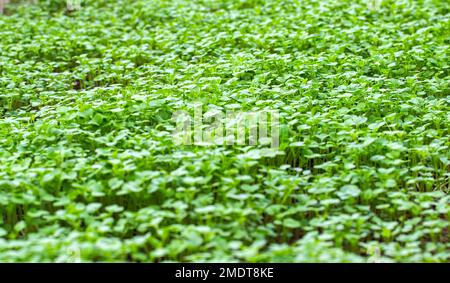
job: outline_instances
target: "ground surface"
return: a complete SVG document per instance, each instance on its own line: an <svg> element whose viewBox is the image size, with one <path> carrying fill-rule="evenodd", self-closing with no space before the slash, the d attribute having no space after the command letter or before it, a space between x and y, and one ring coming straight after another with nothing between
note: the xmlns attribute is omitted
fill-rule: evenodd
<svg viewBox="0 0 450 283"><path fill-rule="evenodd" d="M231 0L215 1L112 1L84 1L81 11L67 13L64 1L40 1L39 5L9 5L0 21L0 261L249 261L254 262L355 261L448 262L450 258L449 226L450 124L449 50L450 38L450 5L445 1L383 1L380 8L369 9L365 1L282 1ZM199 101L217 109L229 107L246 111L277 109L281 112L282 142L277 155L269 155L255 147L221 146L211 147L174 145L171 116L177 110L192 111L192 104Z"/></svg>

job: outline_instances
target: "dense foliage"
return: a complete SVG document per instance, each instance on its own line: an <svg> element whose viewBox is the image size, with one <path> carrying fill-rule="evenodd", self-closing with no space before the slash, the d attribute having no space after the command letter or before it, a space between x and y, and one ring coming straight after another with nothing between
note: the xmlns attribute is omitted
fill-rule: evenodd
<svg viewBox="0 0 450 283"><path fill-rule="evenodd" d="M64 1L51 0L37 4L11 3L0 18L0 216L0 261L68 261L75 256L84 261L122 261L145 262L177 261L324 262L362 262L375 257L383 261L410 262L450 262L449 222L450 218L450 74L450 6L447 0L384 0L379 8L370 9L363 0L191 0L83 1L82 10L67 12ZM231 107L244 110L277 109L281 112L282 142L277 154L263 154L257 146L176 146L172 138L172 113L178 110L192 111L192 103L199 102L220 109Z"/></svg>

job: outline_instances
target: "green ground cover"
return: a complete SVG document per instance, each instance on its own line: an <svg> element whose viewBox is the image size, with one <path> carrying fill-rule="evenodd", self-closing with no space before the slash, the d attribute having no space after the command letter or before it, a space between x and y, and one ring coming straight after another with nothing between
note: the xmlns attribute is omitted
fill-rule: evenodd
<svg viewBox="0 0 450 283"><path fill-rule="evenodd" d="M404 1L384 0L379 9L369 9L365 1L341 0L304 1L270 0L83 1L81 11L65 12L65 2L52 0L33 5L11 3L0 17L0 262L97 261L160 262L164 261L337 262L363 262L373 260L404 262L449 262L450 178L450 3L438 0ZM171 114L179 110L191 111L194 102L202 102L206 108L224 109L230 107L244 111L277 109L281 114L282 137L279 153L265 155L260 146L180 146L173 143Z"/></svg>

